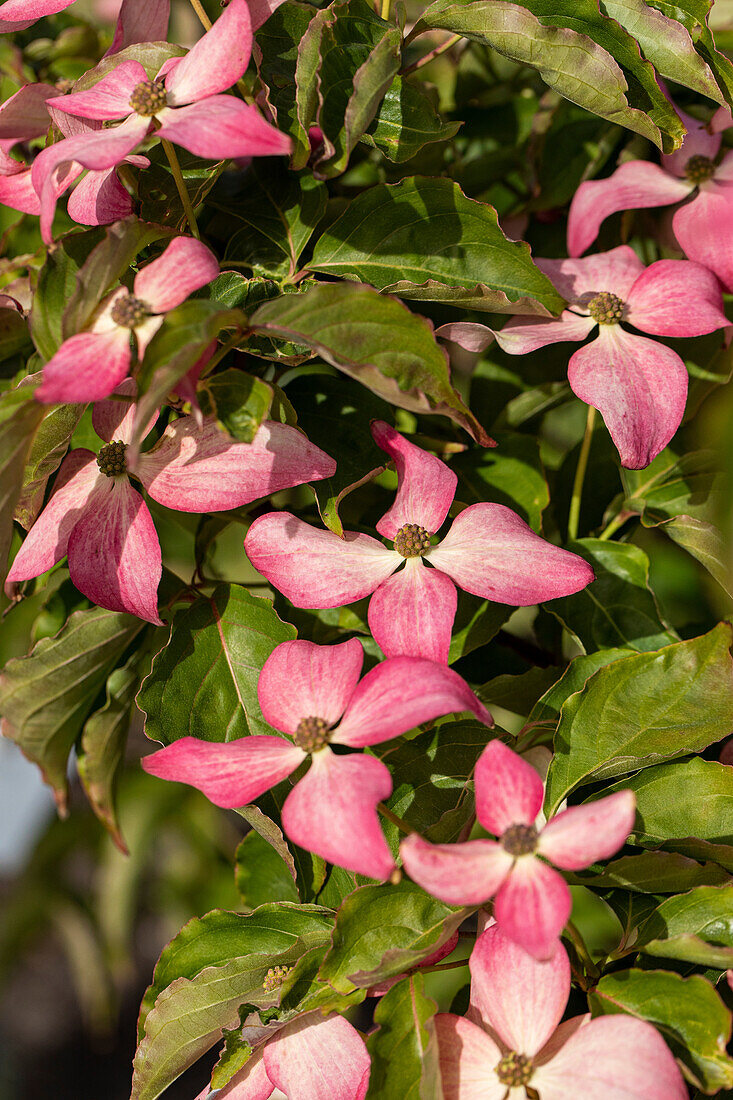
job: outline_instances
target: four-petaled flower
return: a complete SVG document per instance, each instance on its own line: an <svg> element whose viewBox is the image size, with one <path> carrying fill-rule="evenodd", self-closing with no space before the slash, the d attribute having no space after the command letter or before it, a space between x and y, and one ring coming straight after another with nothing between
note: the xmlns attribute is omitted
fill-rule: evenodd
<svg viewBox="0 0 733 1100"><path fill-rule="evenodd" d="M537 770L501 742L493 740L482 753L475 770L476 806L478 821L499 840L476 839L449 845L432 845L414 833L401 843L401 853L405 869L419 885L448 904L476 905L495 895L494 916L503 933L537 958L548 958L557 948L558 938L571 912L571 894L562 876L538 857L543 857L563 870L579 870L618 851L632 830L635 814L635 797L632 791L621 791L585 805L567 808L538 830L536 822L543 803L544 787Z"/></svg>
<svg viewBox="0 0 733 1100"><path fill-rule="evenodd" d="M433 545L432 537L444 523L456 491L457 477L444 462L414 445L383 421L372 423L373 439L396 462L399 484L395 502L376 525L378 532L393 541L393 550L366 534L346 531L343 539L331 532L314 528L287 512L270 513L255 520L246 535L245 550L254 567L298 608L329 608L348 604L373 593L367 616L373 636L388 657L408 654L446 663L457 602L456 585L475 595L502 603L525 606L578 592L593 580L593 571L583 559L543 540L512 510L496 503L479 503L462 510L441 542Z"/></svg>
<svg viewBox="0 0 733 1100"><path fill-rule="evenodd" d="M255 1048L246 1064L216 1096L216 1100L268 1100L276 1087L290 1100L364 1100L369 1082L371 1063L365 1043L354 1027L342 1016L334 1013L325 1017L317 1010L303 1014L285 1024L271 1024L261 1028L245 1026L241 1035ZM211 1095L208 1085L195 1100L206 1100Z"/></svg>
<svg viewBox="0 0 733 1100"><path fill-rule="evenodd" d="M68 554L69 572L76 587L94 603L111 610L128 612L158 624L157 589L162 570L160 545L151 514L140 493L130 485L128 473L133 473L151 498L171 509L198 513L236 508L281 489L332 476L336 463L293 427L265 420L251 444L235 443L209 418L200 428L191 415L171 422L154 448L138 456L134 470L128 470L126 450L133 434L134 408L130 400L109 400L96 403L92 415L94 429L106 444L97 455L84 448L70 451L59 470L53 494L28 534L16 556L7 578L9 584L41 575ZM131 399L136 384L128 379L118 390L116 396Z"/></svg>
<svg viewBox="0 0 733 1100"><path fill-rule="evenodd" d="M400 657L383 661L359 680L363 659L362 643L354 639L332 646L321 646L302 640L281 643L269 656L258 679L258 697L264 720L293 740L271 735L253 735L225 744L185 737L143 759L144 770L163 779L185 782L201 790L216 805L233 808L246 805L295 771L310 757L311 767L287 796L282 811L283 829L295 843L342 867L378 879L385 879L394 870L394 860L381 830L376 805L391 795L392 783L388 768L374 756L361 753L336 754L330 745L359 749L389 740L428 720L450 713L469 711L483 723L491 724L491 716L461 678L446 667L420 658Z"/></svg>
<svg viewBox="0 0 733 1100"><path fill-rule="evenodd" d="M733 152L727 152L720 161L721 135L718 131L731 126L731 116L727 108L721 108L713 117L708 127L676 108L689 130L681 148L674 153L662 156L662 166L646 161L630 161L623 164L608 178L582 182L573 197L568 218L568 252L571 257L580 256L595 239L603 221L613 213L626 210L672 205L691 198L675 211L672 220L673 232L681 248L689 259L705 265L718 276L728 289L733 291Z"/></svg>
<svg viewBox="0 0 733 1100"><path fill-rule="evenodd" d="M47 403L66 402L80 403L99 400L108 396L127 377L131 362L131 335L135 337L138 357L142 359L147 345L163 322L165 314L186 300L191 293L213 280L219 273L219 264L208 248L194 238L176 237L162 254L135 275L132 294L124 287L117 288L99 306L88 330L74 335L65 341L43 368L43 381L36 394L37 399Z"/></svg>
<svg viewBox="0 0 733 1100"><path fill-rule="evenodd" d="M582 259L555 260L537 259L537 266L546 273L571 306L557 319L512 318L495 336L502 349L511 354L526 354L552 343L585 340L598 325L598 337L575 352L567 365L571 389L580 399L600 411L626 469L644 469L670 441L682 420L687 396L688 374L681 357L666 345L626 331L622 322L655 336L690 337L706 334L727 326L718 279L706 268L690 261L660 260L646 268L630 247L623 246Z"/></svg>
<svg viewBox="0 0 733 1100"><path fill-rule="evenodd" d="M570 962L561 944L550 961L538 961L519 948L494 924L480 935L470 956L471 988L469 1017L440 1014L435 1019L444 1100L523 1100L528 1095L543 1100L686 1100L688 1092L672 1053L654 1027L645 1021L621 1014L592 1019L587 1014L561 1022L571 989Z"/></svg>
<svg viewBox="0 0 733 1100"><path fill-rule="evenodd" d="M152 81L139 61L124 60L90 89L59 98L54 104L54 110L102 123L123 120L117 126L66 139L44 149L35 160L31 177L41 202L44 239L48 241L55 203L66 185L70 162L94 170L110 169L125 159L149 134L153 125L157 125L156 136L182 146L199 157L215 160L288 154L292 145L289 138L266 121L257 108L233 96L221 95L241 78L249 61L253 37L249 10L245 0L231 0L224 12L185 57L168 59Z"/></svg>

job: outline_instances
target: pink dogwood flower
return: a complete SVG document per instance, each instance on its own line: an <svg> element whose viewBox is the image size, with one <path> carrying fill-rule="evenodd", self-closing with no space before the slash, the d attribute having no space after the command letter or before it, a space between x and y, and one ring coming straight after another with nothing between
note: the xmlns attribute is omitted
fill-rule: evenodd
<svg viewBox="0 0 733 1100"><path fill-rule="evenodd" d="M731 120L728 110L716 112L709 127L677 109L688 129L682 147L674 153L662 156L662 166L646 161L632 161L622 164L609 178L582 182L573 197L568 218L568 252L571 257L580 256L594 241L604 220L617 211L673 205L691 199L675 211L672 221L673 232L681 248L689 259L702 264L714 272L729 290L733 290L733 152L727 152L720 161L721 135L717 130L730 126Z"/></svg>
<svg viewBox="0 0 733 1100"><path fill-rule="evenodd" d="M0 203L23 213L40 214L40 203L32 183L30 167L10 155L10 150L20 142L25 142L44 135L48 129L51 121L47 104L51 100L60 96L61 92L50 84L38 83L25 85L0 105Z"/></svg>
<svg viewBox="0 0 733 1100"><path fill-rule="evenodd" d="M683 418L689 378L681 357L666 345L626 331L622 322L655 336L695 337L727 326L720 287L714 275L700 264L677 260L659 260L646 268L630 247L624 245L605 253L579 259L535 261L571 305L556 319L513 318L494 336L504 352L524 355L554 342L583 341L598 326L598 337L575 352L569 360L568 377L572 391L583 401L599 410L619 452L622 467L644 469L670 441Z"/></svg>
<svg viewBox="0 0 733 1100"><path fill-rule="evenodd" d="M140 62L126 59L90 89L62 97L55 106L59 110L80 118L121 124L89 135L81 135L48 147L37 157L33 167L33 182L40 198L45 222L50 223L62 180L70 161L96 171L116 166L142 142L156 125L155 135L179 145L198 156L214 160L287 154L291 148L290 139L265 120L256 107L231 95L221 95L241 78L249 61L252 43L251 20L246 0L231 0L224 12L185 57L168 59L151 82Z"/></svg>
<svg viewBox="0 0 733 1100"><path fill-rule="evenodd" d="M59 470L53 495L29 532L17 554L7 578L7 585L41 575L67 555L70 575L77 588L93 602L110 610L128 612L158 624L157 589L161 574L161 550L151 514L142 496L130 484L128 473L134 473L152 499L168 508L195 513L233 509L278 490L333 475L336 466L331 458L308 441L296 428L265 420L251 444L233 443L210 418L199 431L193 416L172 421L152 450L139 455L133 472L126 468L126 450L133 434L134 404L112 399L95 404L92 415L93 427L105 444L97 455L85 448L69 452ZM134 392L134 383L128 379L116 393L130 397Z"/></svg>
<svg viewBox="0 0 733 1100"><path fill-rule="evenodd" d="M135 275L132 294L124 287L117 288L99 306L88 330L72 336L64 342L43 368L43 382L36 394L38 400L48 403L97 401L110 395L127 375L132 361L131 336L135 337L138 355L141 360L147 345L163 322L165 314L185 301L191 293L213 280L219 273L219 263L207 247L194 238L178 237L171 241L162 254Z"/></svg>
<svg viewBox="0 0 733 1100"><path fill-rule="evenodd" d="M216 1096L216 1100L268 1100L276 1087L290 1100L364 1100L368 1087L371 1063L365 1043L354 1027L342 1015L334 1014L325 1017L317 1010L304 1014L284 1025L275 1024L262 1028L244 1027L243 1036L256 1048L244 1067ZM195 1100L204 1100L213 1095L207 1086ZM271 1036L262 1045L256 1046L263 1034Z"/></svg>
<svg viewBox="0 0 733 1100"><path fill-rule="evenodd" d="M426 721L448 713L468 711L488 725L492 717L461 678L446 667L423 659L402 657L381 662L359 681L363 660L362 643L353 639L333 646L322 646L303 640L285 642L276 647L265 662L258 683L258 698L265 721L288 736L253 735L228 743L213 743L185 736L142 760L145 771L164 779L188 783L200 790L216 805L226 808L244 807L291 774L310 757L311 766L287 796L282 811L283 830L297 844L348 870L382 880L394 870L394 860L378 822L377 804L391 795L392 783L388 768L375 757L361 753L335 754L331 744L357 749L387 741Z"/></svg>
<svg viewBox="0 0 733 1100"><path fill-rule="evenodd" d="M387 657L400 655L421 656L446 664L457 603L456 585L471 593L498 602L526 606L579 591L593 580L593 571L581 558L542 540L513 510L499 504L479 503L462 510L441 542L433 546L432 537L444 523L456 491L457 476L445 463L411 443L386 423L376 420L372 425L374 440L396 463L399 481L395 502L376 525L378 533L393 541L393 550L366 534L346 531L344 537L311 526L287 512L271 513L254 520L245 540L246 553L257 570L298 608L328 608L350 603L372 594L367 620L374 637Z"/></svg>
<svg viewBox="0 0 733 1100"><path fill-rule="evenodd" d="M0 6L0 33L12 33L24 30L40 19L55 14L69 7L75 0L8 0Z"/></svg>
<svg viewBox="0 0 733 1100"><path fill-rule="evenodd" d="M470 1009L467 1017L440 1013L435 1019L444 1100L519 1100L530 1095L541 1100L687 1100L688 1092L674 1058L658 1031L648 1022L620 1013L592 1019L588 1013L561 1022L571 988L570 964L565 948L561 944L550 961L537 961L510 941L496 925L492 925L478 937L469 962L471 977Z"/></svg>
<svg viewBox="0 0 733 1100"><path fill-rule="evenodd" d="M475 770L476 808L479 823L499 840L478 839L449 845L432 845L414 833L401 843L401 853L405 869L420 886L448 904L477 905L495 895L494 916L503 933L536 958L548 958L553 952L571 911L571 895L563 877L542 859L564 870L579 870L618 851L631 831L635 816L635 797L632 791L621 791L594 802L564 810L539 829L536 824L543 803L544 785L535 768L499 741L491 741L480 757Z"/></svg>

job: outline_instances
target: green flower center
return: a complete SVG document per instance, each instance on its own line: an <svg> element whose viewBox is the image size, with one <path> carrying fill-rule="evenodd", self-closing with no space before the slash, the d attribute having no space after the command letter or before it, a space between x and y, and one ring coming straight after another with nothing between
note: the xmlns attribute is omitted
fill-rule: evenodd
<svg viewBox="0 0 733 1100"><path fill-rule="evenodd" d="M621 321L624 313L625 303L617 296L607 291L599 292L589 303L587 307L591 317L599 324L615 324Z"/></svg>
<svg viewBox="0 0 733 1100"><path fill-rule="evenodd" d="M495 1067L495 1071L501 1083L509 1087L520 1087L529 1084L534 1068L532 1060L529 1056L510 1051Z"/></svg>
<svg viewBox="0 0 733 1100"><path fill-rule="evenodd" d="M292 967L280 965L268 969L262 984L265 991L269 993L274 991L279 988L292 969Z"/></svg>
<svg viewBox="0 0 733 1100"><path fill-rule="evenodd" d="M312 753L321 749L330 741L331 733L328 723L322 718L311 716L302 719L299 723L294 735L295 744L305 752Z"/></svg>
<svg viewBox="0 0 733 1100"><path fill-rule="evenodd" d="M535 851L537 847L538 833L534 825L517 824L509 827L501 837L501 843L506 852L514 856L526 855Z"/></svg>
<svg viewBox="0 0 733 1100"><path fill-rule="evenodd" d="M129 102L133 110L139 115L145 117L151 117L167 106L167 95L164 83L157 81L148 80L140 83L133 89Z"/></svg>
<svg viewBox="0 0 733 1100"><path fill-rule="evenodd" d="M101 472L108 477L113 477L126 473L126 466L125 453L127 446L123 441L119 440L109 443L102 448L98 454L96 461Z"/></svg>
<svg viewBox="0 0 733 1100"><path fill-rule="evenodd" d="M408 523L398 530L394 539L394 549L405 558L423 556L430 548L430 533L420 525Z"/></svg>
<svg viewBox="0 0 733 1100"><path fill-rule="evenodd" d="M688 160L685 167L685 174L688 180L693 184L698 185L710 179L715 171L715 165L712 159L701 155L695 155Z"/></svg>
<svg viewBox="0 0 733 1100"><path fill-rule="evenodd" d="M113 321L122 327L133 329L140 325L150 313L148 304L130 294L117 299L112 306L111 315Z"/></svg>

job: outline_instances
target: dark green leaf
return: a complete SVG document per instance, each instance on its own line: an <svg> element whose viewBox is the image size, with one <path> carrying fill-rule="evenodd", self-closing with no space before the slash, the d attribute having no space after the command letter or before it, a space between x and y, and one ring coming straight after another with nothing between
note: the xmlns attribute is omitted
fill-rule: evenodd
<svg viewBox="0 0 733 1100"><path fill-rule="evenodd" d="M725 1054L725 1045L731 1033L731 1015L709 982L697 975L686 979L667 971L629 970L603 976L589 999L594 1015L623 1012L650 1022L660 1029L675 1053L681 1057L697 1084L710 1092L733 1085L733 1061Z"/></svg>
<svg viewBox="0 0 733 1100"><path fill-rule="evenodd" d="M460 658L487 644L498 632L504 624L515 611L514 607L480 599L458 589L458 603L449 650L448 663L452 664Z"/></svg>
<svg viewBox="0 0 733 1100"><path fill-rule="evenodd" d="M376 147L389 159L396 163L402 163L412 158L429 143L448 140L456 134L461 126L461 122L444 122L440 117L426 87L397 75L388 90L367 132L362 137L362 142Z"/></svg>
<svg viewBox="0 0 733 1100"><path fill-rule="evenodd" d="M541 532L542 513L549 503L549 492L539 454L537 442L529 436L516 433L496 433L497 451L479 451L472 449L454 457L450 465L459 477L457 496L463 503L471 504L489 499L508 506L521 515L535 531Z"/></svg>
<svg viewBox="0 0 733 1100"><path fill-rule="evenodd" d="M93 249L104 237L104 231L100 226L93 229L68 235L61 240L53 251L49 251L39 276L30 316L31 335L38 351L44 361L51 359L66 337L62 327L63 314L67 304L75 293L77 273Z"/></svg>
<svg viewBox="0 0 733 1100"><path fill-rule="evenodd" d="M532 709L529 720L531 724L540 723L547 723L555 726L559 718L562 706L570 696L582 690L590 677L600 669L624 657L632 656L635 651L629 648L604 649L592 654L580 656L571 661L562 676L545 692Z"/></svg>
<svg viewBox="0 0 733 1100"><path fill-rule="evenodd" d="M278 7L256 33L253 53L268 103L273 110L278 128L290 135L294 143L292 162L295 168L304 168L310 153L308 129L315 120L317 89L317 71L319 64L320 29L325 15L317 12L312 6L290 0ZM309 32L311 20L317 25Z"/></svg>
<svg viewBox="0 0 733 1100"><path fill-rule="evenodd" d="M199 387L198 394L201 410L204 415L216 417L219 426L235 440L246 443L252 442L263 420L268 417L274 393L269 384L241 370L230 369L206 379Z"/></svg>
<svg viewBox="0 0 733 1100"><path fill-rule="evenodd" d="M730 655L731 627L722 623L707 635L665 647L656 653L642 653L616 661L594 674L581 692L571 696L563 706L555 743L556 753L548 775L547 806L551 814L557 811L559 804L575 787L598 779L610 778L694 752L728 735L733 727L733 663Z"/></svg>
<svg viewBox="0 0 733 1100"><path fill-rule="evenodd" d="M622 647L644 652L661 648L678 640L677 634L668 628L662 619L649 583L649 560L643 550L632 544L585 538L572 543L571 549L592 565L596 580L580 593L552 601L547 607L581 643L587 652Z"/></svg>
<svg viewBox="0 0 733 1100"><path fill-rule="evenodd" d="M252 596L241 586L220 584L209 597L203 598L175 615L168 644L158 653L140 691L137 705L147 714L146 731L149 737L167 744L187 735L210 741L230 741L248 734L272 732L262 717L257 698L257 680L263 664L276 645L295 636L295 629L278 618L269 600Z"/></svg>
<svg viewBox="0 0 733 1100"><path fill-rule="evenodd" d="M27 320L19 310L13 306L0 308L0 363L31 347L32 343ZM8 375L14 373L13 364L9 364Z"/></svg>
<svg viewBox="0 0 733 1100"><path fill-rule="evenodd" d="M593 889L603 886L609 886L647 894L676 894L702 885L713 886L727 882L729 877L726 871L712 863L701 864L679 853L659 851L646 851L637 855L621 857L606 864L602 871L589 878L588 883Z"/></svg>
<svg viewBox="0 0 733 1100"><path fill-rule="evenodd" d="M74 612L56 637L41 639L28 657L8 661L0 680L0 708L4 735L19 745L26 756L40 767L45 780L52 788L60 812L65 812L67 791L67 764L69 753L107 677L124 651L147 624L135 616L95 608Z"/></svg>
<svg viewBox="0 0 733 1100"><path fill-rule="evenodd" d="M733 967L733 885L721 886L700 886L678 896L665 899L639 930L639 947L645 954L688 961L699 965L723 969Z"/></svg>
<svg viewBox="0 0 733 1100"><path fill-rule="evenodd" d="M442 1100L437 1045L433 1021L438 1006L425 992L423 975L417 973L400 981L381 998L375 1010L374 1019L379 1028L370 1035L367 1044L372 1062L367 1098L373 1100Z"/></svg>
<svg viewBox="0 0 733 1100"><path fill-rule="evenodd" d="M43 420L46 411L43 405L34 400L34 385L16 387L0 396L0 574L4 579L7 569L7 560L13 533L13 514L21 496L27 463L30 459L35 434Z"/></svg>
<svg viewBox="0 0 733 1100"><path fill-rule="evenodd" d="M403 298L461 303L461 307L491 311L548 315L561 311L564 302L545 275L533 263L526 243L507 240L499 227L495 208L466 197L458 185L449 179L412 177L393 185L379 184L353 199L344 213L317 241L309 268L321 272L362 281ZM426 249L426 239L434 243Z"/></svg>
<svg viewBox="0 0 733 1100"><path fill-rule="evenodd" d="M237 848L235 859L235 872L237 887L245 907L253 909L268 902L288 901L297 903L299 899L293 875L290 868L274 848L257 832L253 830L244 839Z"/></svg>
<svg viewBox="0 0 733 1100"><path fill-rule="evenodd" d="M383 296L366 286L344 283L313 286L301 294L291 294L261 305L249 321L256 332L285 338L310 347L333 365L392 403L415 412L445 414L466 429L481 445L490 445L490 439L451 385L446 354L436 343L429 322L411 313L398 300Z"/></svg>
<svg viewBox="0 0 733 1100"><path fill-rule="evenodd" d="M57 470L66 454L70 440L84 410L84 405L56 405L43 407L43 418L32 440L32 444L23 475L22 490L14 511L14 518L26 529L31 527L42 507L48 479Z"/></svg>

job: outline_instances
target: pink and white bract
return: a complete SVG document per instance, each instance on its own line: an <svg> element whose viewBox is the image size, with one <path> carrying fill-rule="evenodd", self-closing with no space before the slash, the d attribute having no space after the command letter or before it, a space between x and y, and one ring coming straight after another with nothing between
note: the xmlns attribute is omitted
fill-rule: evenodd
<svg viewBox="0 0 733 1100"><path fill-rule="evenodd" d="M242 77L250 58L252 42L252 22L246 0L231 0L225 11L185 57L168 59L152 82L140 62L126 59L88 90L61 97L55 105L58 111L100 123L121 121L119 125L66 139L42 150L33 165L32 180L41 202L44 238L50 240L50 226L57 199L65 187L70 163L98 171L118 166L150 133L154 122L158 125L154 135L180 145L198 156L214 160L290 153L291 140L266 121L257 108L232 95L221 95Z"/></svg>
<svg viewBox="0 0 733 1100"><path fill-rule="evenodd" d="M376 525L379 533L394 542L393 550L366 534L346 531L343 540L331 532L316 529L287 512L271 513L256 519L246 535L245 550L254 567L297 607L330 609L373 594L368 615L372 635L388 657L400 655L421 656L446 664L457 603L456 585L480 597L524 607L579 591L593 580L593 571L583 559L543 540L513 511L500 504L478 503L459 513L445 537L435 546L430 539L444 523L456 491L457 476L445 463L411 443L385 422L375 421L371 429L376 442L396 463L399 481L395 502Z"/></svg>
<svg viewBox="0 0 733 1100"><path fill-rule="evenodd" d="M131 362L131 335L135 336L139 359L143 357L146 347L163 322L165 314L186 300L191 293L213 280L219 273L219 263L207 247L194 238L176 237L166 248L163 254L136 274L132 293L120 286L108 296L98 309L89 330L75 335L66 340L43 369L43 382L36 395L39 400L47 403L96 401L108 396L127 377Z"/></svg>
<svg viewBox="0 0 733 1100"><path fill-rule="evenodd" d="M571 895L563 877L538 856L565 870L580 870L617 852L632 830L635 814L635 797L632 791L621 791L591 803L566 809L540 828L535 825L543 804L544 786L536 770L500 741L492 741L482 753L475 770L476 810L480 825L498 837L497 841L477 839L455 844L432 845L414 833L400 844L404 868L419 885L448 904L477 905L495 895L494 916L503 933L536 958L549 958L557 948L559 936L571 912Z"/></svg>
<svg viewBox="0 0 733 1100"><path fill-rule="evenodd" d="M364 1100L368 1087L371 1065L365 1043L354 1027L342 1016L335 1014L324 1017L318 1010L301 1016L283 1026L254 1052L242 1071L236 1074L226 1087L216 1094L216 1100L268 1100L276 1087L290 1100ZM207 1086L196 1100L204 1100L211 1095Z"/></svg>
<svg viewBox="0 0 733 1100"><path fill-rule="evenodd" d="M391 795L392 781L387 767L375 757L361 753L335 754L330 744L357 749L387 741L426 721L448 713L468 711L489 725L492 717L461 678L446 667L424 659L401 657L383 661L359 680L363 659L362 643L353 639L330 647L302 640L281 643L269 656L258 679L258 696L264 720L293 739L264 735L249 736L223 745L185 736L142 760L145 770L163 779L185 782L201 790L216 805L232 808L246 805L291 774L310 757L311 767L286 798L282 811L283 829L295 843L346 869L384 880L394 869L394 859L381 831L376 805Z"/></svg>
<svg viewBox="0 0 733 1100"><path fill-rule="evenodd" d="M684 414L688 384L688 373L680 356L665 344L625 331L622 322L651 335L671 337L691 337L710 333L727 326L718 279L705 267L688 261L660 260L646 268L630 247L621 246L610 251L581 259L555 260L537 259L537 266L546 273L571 306L557 319L513 318L494 336L503 350L514 355L526 354L552 343L585 340L598 325L597 338L574 353L569 361L568 377L572 390L580 399L600 411L620 455L622 467L644 469L672 439Z"/></svg>
<svg viewBox="0 0 733 1100"><path fill-rule="evenodd" d="M109 610L128 612L158 624L157 590L162 570L160 545L150 512L141 495L130 485L125 453L133 434L134 404L111 400L98 403L91 414L95 431L106 444L97 455L83 448L70 452L60 467L53 495L27 535L6 578L9 584L41 575L68 554L69 572L76 587L92 601ZM234 443L209 419L200 430L191 416L173 421L153 449L138 456L133 473L153 500L179 511L202 512L232 509L280 489L331 476L336 463L292 427L265 420L251 444ZM134 394L134 383L130 379L117 391L124 396Z"/></svg>
<svg viewBox="0 0 733 1100"><path fill-rule="evenodd" d="M578 1016L561 1023L571 987L570 968L567 954L561 944L550 961L538 962L508 939L495 924L480 935L470 957L471 1003L468 1019L445 1013L435 1019L444 1100L520 1100L530 1094L542 1100L687 1100L688 1092L672 1054L655 1028L650 1023L622 1014L591 1019L589 1015Z"/></svg>

